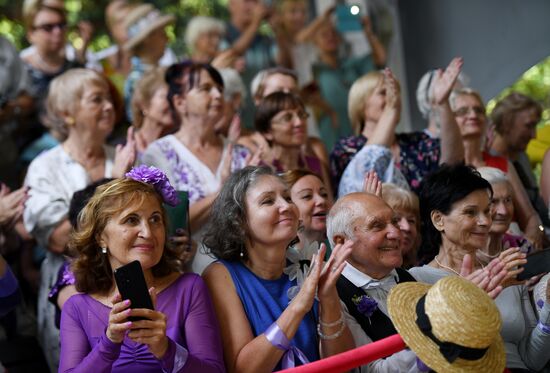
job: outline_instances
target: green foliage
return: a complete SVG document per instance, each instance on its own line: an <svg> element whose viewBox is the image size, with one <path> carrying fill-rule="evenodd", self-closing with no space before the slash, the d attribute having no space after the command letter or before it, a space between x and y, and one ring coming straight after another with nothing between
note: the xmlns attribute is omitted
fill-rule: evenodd
<svg viewBox="0 0 550 373"><path fill-rule="evenodd" d="M183 42L183 33L188 22L194 15L208 15L223 19L228 19L227 0L154 0L149 2L165 13L173 14L177 17L175 26L166 30L176 54L181 55L186 51ZM68 37L71 42L78 44L79 40L75 27L79 20L88 20L95 26L95 36L89 48L93 51L100 50L108 46L110 42L104 20L104 10L110 0L65 0L68 17L68 21L71 26ZM23 1L0 0L0 34L6 36L20 50L29 45L25 38L25 31L22 23L21 10Z"/></svg>
<svg viewBox="0 0 550 373"><path fill-rule="evenodd" d="M488 102L487 107L488 112L492 111L498 101L512 92L519 92L531 97L540 102L544 108L540 125L546 125L550 120L550 57L548 57L543 60L529 69L513 84L509 87L505 88L500 94Z"/></svg>

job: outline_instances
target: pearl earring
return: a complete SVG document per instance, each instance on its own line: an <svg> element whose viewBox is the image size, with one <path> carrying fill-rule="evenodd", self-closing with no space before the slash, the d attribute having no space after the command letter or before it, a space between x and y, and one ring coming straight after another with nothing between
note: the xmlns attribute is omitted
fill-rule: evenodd
<svg viewBox="0 0 550 373"><path fill-rule="evenodd" d="M107 254L107 247L103 247L101 248L102 254Z"/></svg>

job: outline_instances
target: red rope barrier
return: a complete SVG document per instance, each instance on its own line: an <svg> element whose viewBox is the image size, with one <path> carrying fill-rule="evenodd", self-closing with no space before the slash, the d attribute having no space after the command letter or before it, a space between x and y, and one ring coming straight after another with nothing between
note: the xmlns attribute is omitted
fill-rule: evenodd
<svg viewBox="0 0 550 373"><path fill-rule="evenodd" d="M407 347L399 334L394 335L372 343L317 361L301 366L280 371L286 373L331 373L347 371L351 369L390 355L402 350Z"/></svg>

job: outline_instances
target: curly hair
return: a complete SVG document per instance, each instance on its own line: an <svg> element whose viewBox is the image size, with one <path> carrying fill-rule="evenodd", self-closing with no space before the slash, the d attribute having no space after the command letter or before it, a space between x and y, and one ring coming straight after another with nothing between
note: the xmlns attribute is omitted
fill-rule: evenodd
<svg viewBox="0 0 550 373"><path fill-rule="evenodd" d="M430 174L424 179L419 197L420 213L422 224L422 234L423 244L418 254L419 258L422 263L426 263L432 260L439 251L442 241L441 232L436 229L431 220L431 213L436 210L446 215L450 213L455 203L462 200L471 193L480 190L487 190L492 198L493 190L490 183L482 177L475 168L461 164L451 165L443 164L438 170Z"/></svg>
<svg viewBox="0 0 550 373"><path fill-rule="evenodd" d="M247 227L248 223L246 213L246 206L245 201L248 190L263 176L276 176L274 172L270 168L265 166L260 167L248 166L233 173L224 184L218 196L213 204L210 217L203 240L208 252L217 258L230 261L237 261L241 259L240 255L243 253L243 259L247 259L246 244L246 239L248 234Z"/></svg>
<svg viewBox="0 0 550 373"><path fill-rule="evenodd" d="M139 206L148 198L155 198L161 207L163 222L167 222L165 210L162 206L162 199L152 185L131 179L116 179L108 183L99 186L92 197L78 216L78 230L74 230L71 234L68 246L74 257L76 258L72 265L72 269L75 276L77 290L86 293L103 293L109 291L113 285L113 271L108 259L108 255L102 254L101 249L98 242L103 231L111 218L124 209L132 205ZM176 251L165 245L160 261L152 268L152 272L155 277L162 277L177 271L181 266Z"/></svg>

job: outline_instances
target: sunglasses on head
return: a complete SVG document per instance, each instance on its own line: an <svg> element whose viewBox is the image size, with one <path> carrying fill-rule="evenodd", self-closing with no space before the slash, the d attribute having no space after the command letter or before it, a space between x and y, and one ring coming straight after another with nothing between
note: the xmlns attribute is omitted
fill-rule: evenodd
<svg viewBox="0 0 550 373"><path fill-rule="evenodd" d="M66 22L59 22L57 23L48 23L40 25L34 26L33 27L34 30L42 30L48 33L52 32L54 29L58 28L62 31L66 30L67 24Z"/></svg>

